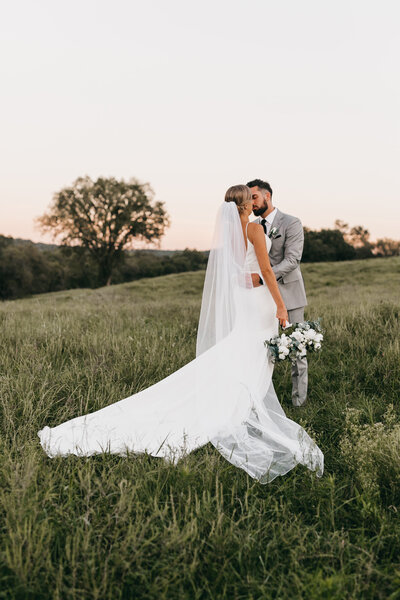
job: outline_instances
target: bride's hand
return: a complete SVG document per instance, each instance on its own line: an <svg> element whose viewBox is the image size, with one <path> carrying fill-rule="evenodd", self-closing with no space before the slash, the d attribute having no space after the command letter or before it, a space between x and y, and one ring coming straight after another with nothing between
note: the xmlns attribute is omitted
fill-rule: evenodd
<svg viewBox="0 0 400 600"><path fill-rule="evenodd" d="M278 318L279 322L282 327L285 327L287 322L289 322L288 313L285 306L281 307L278 307L277 310L276 317Z"/></svg>

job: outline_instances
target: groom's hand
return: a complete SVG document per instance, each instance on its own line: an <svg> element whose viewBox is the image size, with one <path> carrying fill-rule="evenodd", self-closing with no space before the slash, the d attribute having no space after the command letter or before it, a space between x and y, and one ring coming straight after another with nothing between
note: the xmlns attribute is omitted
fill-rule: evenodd
<svg viewBox="0 0 400 600"><path fill-rule="evenodd" d="M262 285L263 285L262 279L260 277L257 273L251 273L253 287L258 287Z"/></svg>

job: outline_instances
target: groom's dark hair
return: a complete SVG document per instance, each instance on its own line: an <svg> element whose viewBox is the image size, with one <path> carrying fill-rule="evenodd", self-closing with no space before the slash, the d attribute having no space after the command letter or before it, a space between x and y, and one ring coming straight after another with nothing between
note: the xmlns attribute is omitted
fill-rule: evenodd
<svg viewBox="0 0 400 600"><path fill-rule="evenodd" d="M273 192L271 187L269 183L264 181L260 179L256 179L251 181L246 184L249 188L257 186L259 189L268 191L272 197Z"/></svg>

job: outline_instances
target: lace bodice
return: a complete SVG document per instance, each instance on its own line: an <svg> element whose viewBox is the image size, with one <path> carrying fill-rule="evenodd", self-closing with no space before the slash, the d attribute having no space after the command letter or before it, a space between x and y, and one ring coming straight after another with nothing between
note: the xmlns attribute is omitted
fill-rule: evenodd
<svg viewBox="0 0 400 600"><path fill-rule="evenodd" d="M245 261L245 270L261 274L261 271L258 262L255 250L253 245L247 237L247 249ZM271 239L266 236L267 251L269 252L271 247ZM246 229L246 236L247 234L247 227Z"/></svg>

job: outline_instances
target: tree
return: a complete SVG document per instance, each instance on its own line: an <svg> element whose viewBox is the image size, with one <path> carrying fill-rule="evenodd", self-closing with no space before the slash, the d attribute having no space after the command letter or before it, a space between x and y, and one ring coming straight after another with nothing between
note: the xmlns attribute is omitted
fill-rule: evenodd
<svg viewBox="0 0 400 600"><path fill-rule="evenodd" d="M2 249L14 243L14 241L12 237L10 236L5 236L1 234L0 235L0 253Z"/></svg>
<svg viewBox="0 0 400 600"><path fill-rule="evenodd" d="M373 245L370 241L370 234L368 230L363 227L364 226L359 225L351 228L349 235L350 242L356 250L356 258L369 258L373 257L372 248L373 250Z"/></svg>
<svg viewBox="0 0 400 600"><path fill-rule="evenodd" d="M370 232L361 225L350 228L348 224L340 220L335 220L335 229L340 231L345 241L353 247L355 251L355 257L360 259L373 257L373 251L374 245L370 240Z"/></svg>
<svg viewBox="0 0 400 600"><path fill-rule="evenodd" d="M323 229L316 231L304 228L304 248L302 258L303 262L314 262L352 260L355 256L355 250L344 238L342 231L337 228L333 229Z"/></svg>
<svg viewBox="0 0 400 600"><path fill-rule="evenodd" d="M64 281L63 266L58 262L52 258L53 252L41 251L32 243L26 244L20 244L10 243L4 248L0 249L0 299L5 299L23 297L27 295L41 293L51 291L58 289L62 289Z"/></svg>
<svg viewBox="0 0 400 600"><path fill-rule="evenodd" d="M336 220L335 221L335 225L334 229L339 230L342 234L345 240L348 241L346 238L347 234L348 236L349 229L349 225L343 221L339 219L338 219Z"/></svg>
<svg viewBox="0 0 400 600"><path fill-rule="evenodd" d="M400 256L400 242L389 238L381 238L383 239L378 239L374 246L374 255L379 257Z"/></svg>
<svg viewBox="0 0 400 600"><path fill-rule="evenodd" d="M64 188L54 196L52 204L48 212L37 220L42 231L50 231L54 238L59 237L64 245L70 246L79 245L85 247L91 254L98 266L100 283L109 285L114 267L120 259L124 250L133 246L134 240L152 242L160 239L169 223L169 218L162 202L153 200L154 194L149 185L138 183L134 178L127 182L113 178L98 178L95 182L86 176L75 181L71 187Z"/></svg>

